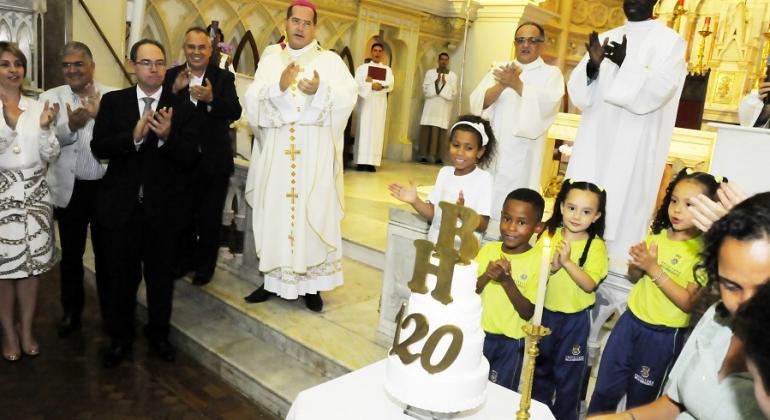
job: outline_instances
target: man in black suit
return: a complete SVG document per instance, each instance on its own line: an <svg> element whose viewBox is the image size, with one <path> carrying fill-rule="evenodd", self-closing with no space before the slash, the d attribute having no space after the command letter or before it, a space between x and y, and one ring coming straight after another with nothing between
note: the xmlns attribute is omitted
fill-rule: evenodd
<svg viewBox="0 0 770 420"><path fill-rule="evenodd" d="M109 324L111 343L103 358L103 365L108 368L116 366L130 355L133 340L137 289L143 275L146 283L149 320L144 331L153 352L165 361L174 361L175 352L168 339L173 292L173 263L176 259L179 232L191 219L191 189L192 173L200 154L193 136L195 131L194 110L189 102L176 101L176 97L162 87L165 70L165 51L157 41L145 39L138 42L131 48L130 59L137 78L136 86L103 95L95 123L91 148L96 157L108 161L109 165L103 179L97 205L97 220L104 229L107 267L114 284L111 301L113 311Z"/></svg>
<svg viewBox="0 0 770 420"><path fill-rule="evenodd" d="M186 63L169 70L165 76L164 90L173 92L180 101L187 101L195 107L195 116L199 129L196 140L202 155L194 174L194 219L192 225L183 231L180 260L175 274L179 277L194 269L193 285L206 285L213 275L218 254L223 208L230 177L233 171L233 155L229 130L229 123L240 118L241 108L236 92L233 74L210 63L212 52L211 42L203 28L193 27L186 31L184 45Z"/></svg>

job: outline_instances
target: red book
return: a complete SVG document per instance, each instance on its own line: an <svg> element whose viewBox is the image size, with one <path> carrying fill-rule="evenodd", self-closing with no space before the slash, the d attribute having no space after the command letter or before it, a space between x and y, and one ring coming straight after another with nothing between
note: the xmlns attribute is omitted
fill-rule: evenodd
<svg viewBox="0 0 770 420"><path fill-rule="evenodd" d="M385 81L386 79L386 69L381 67L371 66L369 66L367 76L371 78L373 80Z"/></svg>

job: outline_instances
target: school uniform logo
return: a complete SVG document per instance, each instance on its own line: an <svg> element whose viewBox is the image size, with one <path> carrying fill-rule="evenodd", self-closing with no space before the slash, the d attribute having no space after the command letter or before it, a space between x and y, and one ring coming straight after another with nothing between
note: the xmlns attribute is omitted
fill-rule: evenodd
<svg viewBox="0 0 770 420"><path fill-rule="evenodd" d="M650 373L650 367L646 366L642 366L639 373L634 374L634 379L642 384L650 387L654 386L655 382L654 380L649 379Z"/></svg>
<svg viewBox="0 0 770 420"><path fill-rule="evenodd" d="M566 355L565 357L565 361L570 362L581 362L585 360L585 356L583 354L581 346L578 344L576 344L572 346L571 350L571 354Z"/></svg>
<svg viewBox="0 0 770 420"><path fill-rule="evenodd" d="M493 370L490 370L489 376L489 380L494 383L497 383L497 378L498 374L497 371Z"/></svg>

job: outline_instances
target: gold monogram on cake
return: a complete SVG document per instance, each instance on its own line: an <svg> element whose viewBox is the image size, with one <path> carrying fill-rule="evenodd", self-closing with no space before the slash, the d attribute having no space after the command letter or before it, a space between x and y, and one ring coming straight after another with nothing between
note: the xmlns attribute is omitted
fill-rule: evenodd
<svg viewBox="0 0 770 420"><path fill-rule="evenodd" d="M472 209L441 201L439 205L442 211L442 219L438 240L435 245L427 240L415 240L416 256L412 279L407 285L413 293L428 294L427 278L430 273L436 276L436 284L431 293L431 297L446 306L453 301L451 294L453 275L455 264L468 264L479 250L479 242L474 233L480 218ZM402 363L408 365L419 359L422 367L429 373L433 374L446 370L457 358L461 350L464 338L462 330L457 325L442 325L428 336L430 328L427 318L421 313L412 313L405 317L406 305L402 304L396 318L396 329L390 354L398 356ZM450 344L442 358L435 365L431 360L438 345L444 336L450 336ZM427 337L420 352L412 353L408 347ZM412 322L415 327L411 334L402 341L400 331L409 328ZM438 258L439 265L431 263L431 257ZM455 247L455 237L459 238L459 248Z"/></svg>
<svg viewBox="0 0 770 420"><path fill-rule="evenodd" d="M444 304L452 302L451 292L453 268L456 263L467 264L477 253L479 249L479 242L474 233L479 224L480 217L470 208L440 201L439 205L442 211L442 219L438 239L435 245L427 240L415 239L416 255L412 279L408 284L411 292L423 294L427 293L426 279L428 274L434 274L437 278L437 285L430 295L435 299ZM438 266L431 264L430 258L434 252L440 262ZM460 249L455 248L455 236L459 237ZM458 218L461 223L458 228L457 224Z"/></svg>

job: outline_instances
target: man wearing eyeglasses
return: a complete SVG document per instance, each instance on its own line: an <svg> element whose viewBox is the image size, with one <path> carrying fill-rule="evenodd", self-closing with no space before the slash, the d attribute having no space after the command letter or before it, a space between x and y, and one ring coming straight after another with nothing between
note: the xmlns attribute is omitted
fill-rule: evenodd
<svg viewBox="0 0 770 420"><path fill-rule="evenodd" d="M62 149L58 159L49 164L47 177L56 216L62 253L60 264L60 299L64 315L58 327L59 336L64 337L81 328L81 316L84 306L84 278L83 258L89 226L91 231L91 243L95 258L95 276L102 321L106 325L108 318L109 305L107 301L110 285L104 263L102 233L95 219L95 206L98 192L106 167L93 156L90 146L95 118L98 111L101 95L113 90L94 81L95 64L89 47L81 42L73 41L65 44L61 52L61 64L65 84L44 92L40 100L58 104L61 110L56 125L56 136Z"/></svg>
<svg viewBox="0 0 770 420"><path fill-rule="evenodd" d="M190 270L195 272L192 285L206 285L211 279L215 270L218 253L223 209L230 177L234 169L229 124L240 118L241 108L235 88L234 75L210 62L213 50L209 36L203 28L193 27L186 31L183 47L187 63L170 69L165 76L164 89L171 91L180 100L190 101L195 109L200 130L196 139L201 152L201 158L196 169L194 185L194 219L192 225L183 230L179 265L174 276L181 277Z"/></svg>
<svg viewBox="0 0 770 420"><path fill-rule="evenodd" d="M246 196L253 209L253 230L260 271L264 273L264 284L244 299L251 303L263 302L275 294L287 300L304 296L307 309L318 312L324 307L320 292L330 290L342 284L341 219L343 214L342 157L344 130L357 98L357 86L348 69L337 54L322 49L315 38L317 18L315 6L309 0L294 0L287 9L286 22L287 43L281 50L263 57L258 66L254 79L246 94L246 109L250 124L257 128L263 145L258 160L251 163L247 180Z"/></svg>
<svg viewBox="0 0 770 420"><path fill-rule="evenodd" d="M607 242L611 271L626 273L629 248L644 239L656 200L669 149L680 96L686 75L685 51L688 45L681 37L662 22L652 17L656 0L624 0L623 7L628 22L603 34L591 33L586 47L588 51L572 72L567 86L572 103L583 112L566 174L568 178L592 182L605 188L607 192L606 227L604 238Z"/></svg>
<svg viewBox="0 0 770 420"><path fill-rule="evenodd" d="M167 362L174 361L175 351L168 340L173 293L173 264L176 260L179 231L192 221L192 195L191 184L199 154L195 136L199 130L192 105L189 100L179 100L169 91L162 88L166 67L165 49L157 41L145 39L134 44L130 51L130 61L138 82L135 86L104 94L96 120L91 148L96 157L109 162L97 203L97 220L104 229L106 262L113 285L109 331L112 343L103 355L102 363L105 368L114 368L130 355L132 350L137 288L144 277L147 292L148 322L143 331L154 355Z"/></svg>
<svg viewBox="0 0 770 420"><path fill-rule="evenodd" d="M491 218L499 223L503 202L508 193L514 189L524 187L541 191L540 176L543 158L546 132L556 117L564 90L563 76L557 67L546 64L540 56L545 40L545 32L541 25L533 22L524 22L516 29L515 38L516 59L495 65L474 90L470 98L470 112L489 119L498 144L496 161L494 165L493 197Z"/></svg>

